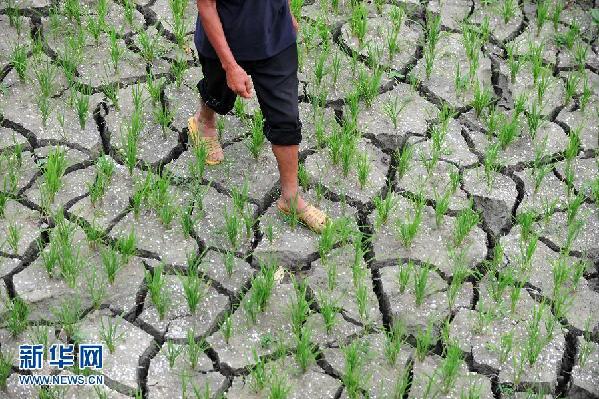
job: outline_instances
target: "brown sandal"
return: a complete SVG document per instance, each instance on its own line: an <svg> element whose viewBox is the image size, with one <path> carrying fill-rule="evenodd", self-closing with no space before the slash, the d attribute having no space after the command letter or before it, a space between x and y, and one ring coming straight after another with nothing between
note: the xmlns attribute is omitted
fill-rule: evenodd
<svg viewBox="0 0 599 399"><path fill-rule="evenodd" d="M189 136L194 146L205 145L207 150L206 164L211 165L215 165L219 164L223 161L217 157L220 154L224 154L223 150L219 142L218 137L214 136L205 137L199 135L199 128L193 116L188 119L188 124Z"/></svg>
<svg viewBox="0 0 599 399"><path fill-rule="evenodd" d="M300 212L298 212L298 217L300 222L319 235L321 233L330 219L324 212L310 204L306 203L306 207ZM280 212L287 216L289 216L291 212L289 209L283 208L277 200L277 207Z"/></svg>

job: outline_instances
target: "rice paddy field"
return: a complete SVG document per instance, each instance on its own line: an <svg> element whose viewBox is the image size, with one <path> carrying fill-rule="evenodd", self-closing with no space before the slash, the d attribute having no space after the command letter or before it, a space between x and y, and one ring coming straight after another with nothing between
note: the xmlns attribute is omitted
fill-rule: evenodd
<svg viewBox="0 0 599 399"><path fill-rule="evenodd" d="M19 398L239 398L392 398L599 398L599 5L597 1L525 0L291 0L291 9L299 21L300 109L303 126L299 180L306 198L327 212L333 220L319 236L275 210L279 189L277 164L262 131L263 121L256 99L238 100L230 114L217 119L226 161L217 166L205 166L206 150L188 145L187 118L194 113L200 100L196 85L202 75L193 41L197 4L186 0L0 0L0 398ZM77 362L62 369L49 365L51 344L102 343L103 368L80 369ZM103 375L101 386L36 386L19 384L20 375ZM41 370L22 369L19 345L44 344L45 356Z"/></svg>

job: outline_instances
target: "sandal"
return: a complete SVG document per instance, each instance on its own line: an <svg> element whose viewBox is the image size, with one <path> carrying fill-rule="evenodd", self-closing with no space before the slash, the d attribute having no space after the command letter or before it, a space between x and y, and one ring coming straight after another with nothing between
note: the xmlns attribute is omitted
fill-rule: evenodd
<svg viewBox="0 0 599 399"><path fill-rule="evenodd" d="M322 211L314 206L310 204L306 203L306 207L300 212L298 212L298 217L299 221L311 230L318 234L322 232L326 225L329 221L329 217ZM290 210L282 207L279 201L277 201L277 207L280 212L287 216L291 214Z"/></svg>
<svg viewBox="0 0 599 399"><path fill-rule="evenodd" d="M209 136L207 137L199 135L199 128L193 116L188 119L188 125L189 135L190 139L194 146L205 145L208 153L205 161L207 165L215 165L219 164L223 161L217 157L220 154L224 154L221 146L219 142L218 137L214 136Z"/></svg>

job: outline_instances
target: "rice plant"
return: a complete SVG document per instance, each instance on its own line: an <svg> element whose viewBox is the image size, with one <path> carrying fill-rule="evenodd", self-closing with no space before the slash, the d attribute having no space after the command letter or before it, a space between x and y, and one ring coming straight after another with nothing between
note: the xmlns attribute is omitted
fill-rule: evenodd
<svg viewBox="0 0 599 399"><path fill-rule="evenodd" d="M426 356L434 343L433 324L429 321L427 324L426 328L421 328L418 332L415 337L416 341L416 357L419 361L423 361Z"/></svg>
<svg viewBox="0 0 599 399"><path fill-rule="evenodd" d="M20 80L24 82L27 76L28 59L27 56L28 49L25 45L17 44L13 49L10 58L11 64L15 69Z"/></svg>
<svg viewBox="0 0 599 399"><path fill-rule="evenodd" d="M360 3L353 5L352 11L349 22L352 33L359 40L360 44L363 44L367 32L368 20L368 11L365 4L360 2Z"/></svg>
<svg viewBox="0 0 599 399"><path fill-rule="evenodd" d="M399 237L405 247L410 247L418 232L422 219L422 212L425 204L423 196L419 196L413 200L413 212L411 218L407 213L403 220L398 218L396 221L396 226Z"/></svg>
<svg viewBox="0 0 599 399"><path fill-rule="evenodd" d="M196 339L193 329L188 329L186 336L186 347L187 359L192 370L196 370L201 356L204 352L206 348L206 344L205 340L201 339Z"/></svg>
<svg viewBox="0 0 599 399"><path fill-rule="evenodd" d="M53 202L56 194L59 191L63 184L62 179L65 173L67 165L66 155L66 151L60 147L56 147L49 152L42 168L44 177L43 190L49 197L49 203Z"/></svg>
<svg viewBox="0 0 599 399"><path fill-rule="evenodd" d="M320 314L322 315L325 326L326 333L330 334L337 322L337 316L341 309L339 307L337 301L330 296L324 293L320 293L318 297L318 301L320 310Z"/></svg>
<svg viewBox="0 0 599 399"><path fill-rule="evenodd" d="M440 374L441 390L442 392L447 393L452 389L459 375L460 369L463 362L461 349L454 343L450 343L447 347L445 356L440 366L436 371Z"/></svg>
<svg viewBox="0 0 599 399"><path fill-rule="evenodd" d="M12 372L12 366L15 360L13 354L6 352L0 352L0 389L6 390L7 386L7 381Z"/></svg>
<svg viewBox="0 0 599 399"><path fill-rule="evenodd" d="M306 372L311 365L315 363L317 354L316 347L311 341L312 334L310 329L307 325L303 325L298 333L295 337L296 342L295 359L303 373Z"/></svg>
<svg viewBox="0 0 599 399"><path fill-rule="evenodd" d="M293 284L295 292L295 300L292 300L289 307L290 312L292 332L297 336L301 334L303 326L308 317L310 310L310 303L306 298L307 285L305 280L298 280L294 279Z"/></svg>
<svg viewBox="0 0 599 399"><path fill-rule="evenodd" d="M209 286L196 272L193 268L190 268L187 274L178 274L183 288L183 291L189 310L191 314L196 314L198 305L203 301L207 294Z"/></svg>
<svg viewBox="0 0 599 399"><path fill-rule="evenodd" d="M412 145L406 144L395 152L395 157L397 161L397 173L400 180L406 173L410 169L410 165L413 158L414 152Z"/></svg>
<svg viewBox="0 0 599 399"><path fill-rule="evenodd" d="M170 298L163 272L164 266L161 264L153 269L153 271L145 271L145 281L148 288L148 293L150 294L150 298L159 316L160 320L163 320L170 304Z"/></svg>
<svg viewBox="0 0 599 399"><path fill-rule="evenodd" d="M474 85L473 99L471 104L475 111L477 117L480 117L482 111L490 105L493 99L493 96L490 88L485 86L481 87L481 85L477 80Z"/></svg>
<svg viewBox="0 0 599 399"><path fill-rule="evenodd" d="M565 83L565 104L568 105L575 94L581 81L580 74L575 72L571 72L567 77Z"/></svg>
<svg viewBox="0 0 599 399"><path fill-rule="evenodd" d="M397 199L394 193L390 190L388 190L387 195L383 197L382 193L374 197L373 201L376 211L376 219L375 224L378 229L383 225L387 223L389 217L397 205Z"/></svg>
<svg viewBox="0 0 599 399"><path fill-rule="evenodd" d="M251 130L250 135L246 142L246 146L254 158L254 159L258 159L265 142L265 138L263 129L264 127L264 121L261 110L257 110L254 114L251 125Z"/></svg>
<svg viewBox="0 0 599 399"><path fill-rule="evenodd" d="M26 302L19 297L15 297L8 301L7 302L6 328L7 327L13 337L19 336L27 327L27 322L30 312L30 310Z"/></svg>
<svg viewBox="0 0 599 399"><path fill-rule="evenodd" d="M99 334L100 338L105 345L108 349L110 353L114 353L116 348L117 343L122 339L124 335L124 331L119 333L118 331L122 324L123 320L120 315L116 320L111 317L102 317L100 321L101 322ZM107 320L105 325L104 320Z"/></svg>
<svg viewBox="0 0 599 399"><path fill-rule="evenodd" d="M154 120L161 128L163 136L166 140L167 135L166 133L168 128L174 119L174 111L170 110L166 104L160 104L159 106L154 108L153 111Z"/></svg>
<svg viewBox="0 0 599 399"><path fill-rule="evenodd" d="M357 164L357 172L360 189L364 189L368 181L371 169L371 165L368 153L367 152L363 152L358 155Z"/></svg>
<svg viewBox="0 0 599 399"><path fill-rule="evenodd" d="M472 209L473 203L471 201L469 206L461 211L460 212L455 220L453 239L453 244L456 246L460 246L473 228L480 222L480 216L478 212Z"/></svg>
<svg viewBox="0 0 599 399"><path fill-rule="evenodd" d="M53 308L52 312L59 325L60 325L67 336L68 337L73 339L78 337L79 327L79 320L83 312L81 303L78 297L73 297L62 302L60 306Z"/></svg>
<svg viewBox="0 0 599 399"><path fill-rule="evenodd" d="M501 4L501 9L500 9L504 24L508 24L515 15L518 7L517 1L515 0L505 0L499 4Z"/></svg>
<svg viewBox="0 0 599 399"><path fill-rule="evenodd" d="M358 399L366 381L365 382L364 374L365 350L364 345L359 340L355 339L351 343L344 347L342 349L344 357L344 370L341 379L345 387L349 399Z"/></svg>
<svg viewBox="0 0 599 399"><path fill-rule="evenodd" d="M427 292L427 287L429 275L431 269L426 265L422 265L414 271L414 293L416 306L421 306L426 296Z"/></svg>
<svg viewBox="0 0 599 399"><path fill-rule="evenodd" d="M536 5L536 15L537 31L537 35L539 34L545 23L548 19L549 15L549 9L551 2L547 0L539 0Z"/></svg>
<svg viewBox="0 0 599 399"><path fill-rule="evenodd" d="M387 360L391 366L396 366L397 358L405 341L407 333L406 328L402 321L399 319L393 321L389 331L385 333L384 353Z"/></svg>
<svg viewBox="0 0 599 399"><path fill-rule="evenodd" d="M117 273L122 268L123 264L117 252L109 247L100 251L102 264L106 273L108 280L109 284L114 284Z"/></svg>
<svg viewBox="0 0 599 399"><path fill-rule="evenodd" d="M113 67L115 72L119 71L118 70L119 63L125 53L125 48L121 47L120 40L117 35L116 30L112 27L110 27L108 32L109 38L109 42L110 46L109 51Z"/></svg>

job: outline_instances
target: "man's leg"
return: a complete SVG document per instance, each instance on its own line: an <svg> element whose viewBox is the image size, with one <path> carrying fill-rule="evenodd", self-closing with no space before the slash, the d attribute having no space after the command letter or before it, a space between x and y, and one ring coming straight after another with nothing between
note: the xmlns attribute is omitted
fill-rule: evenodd
<svg viewBox="0 0 599 399"><path fill-rule="evenodd" d="M200 55L199 57L204 77L198 84L201 100L197 111L193 117L199 136L212 138L217 137L216 122L216 115L220 114L224 115L232 109L236 96L228 87L226 81L226 75L219 61L215 59L209 59ZM223 160L224 155L219 145L210 145L209 159L213 163L217 163Z"/></svg>
<svg viewBox="0 0 599 399"><path fill-rule="evenodd" d="M277 160L280 176L281 192L281 196L279 200L284 209L288 209L294 204L297 210L301 212L306 206L305 202L299 194L298 183L298 159L299 145L278 145L272 144L272 150Z"/></svg>

